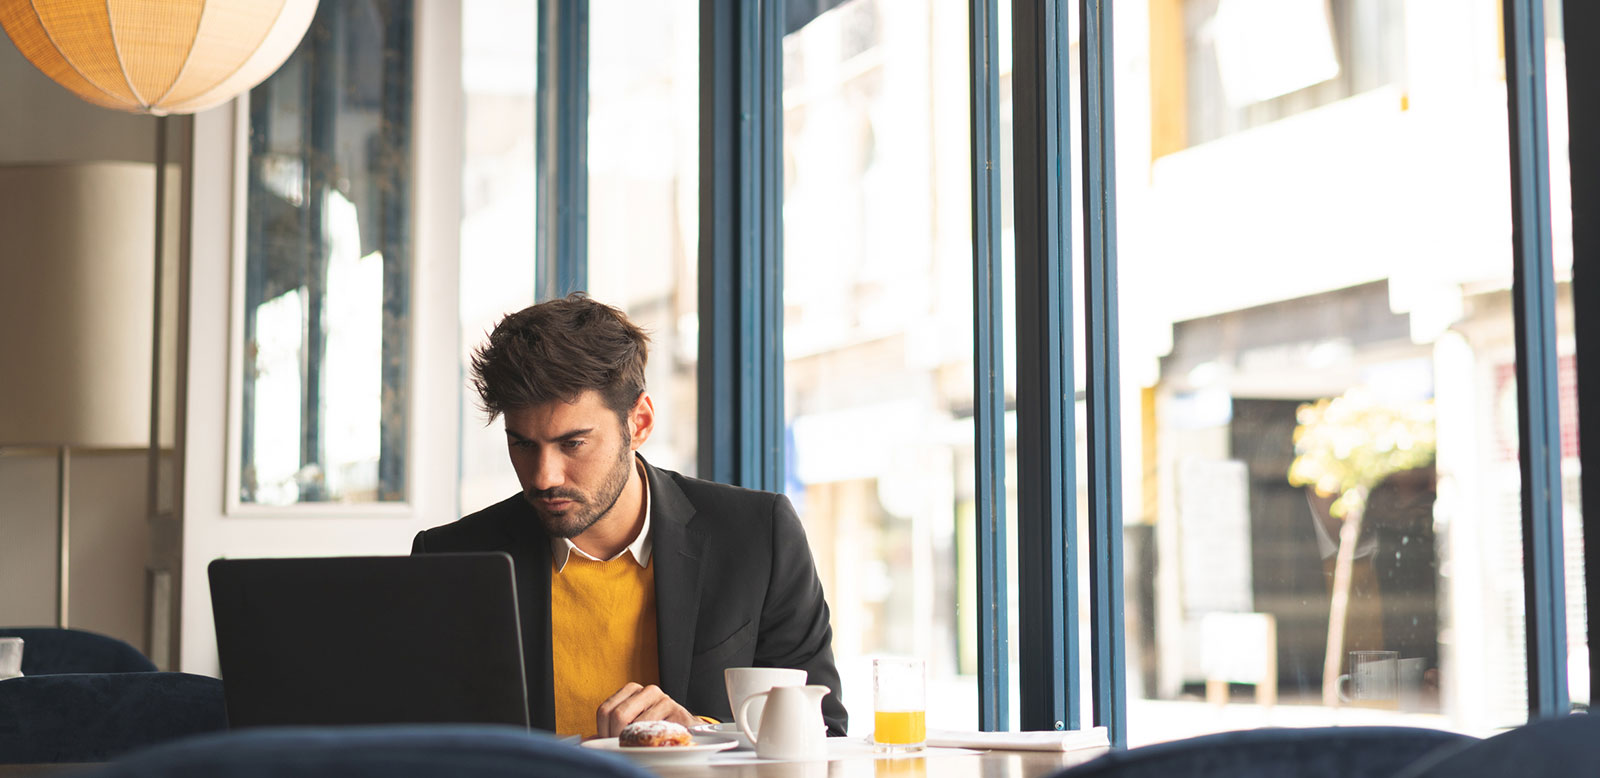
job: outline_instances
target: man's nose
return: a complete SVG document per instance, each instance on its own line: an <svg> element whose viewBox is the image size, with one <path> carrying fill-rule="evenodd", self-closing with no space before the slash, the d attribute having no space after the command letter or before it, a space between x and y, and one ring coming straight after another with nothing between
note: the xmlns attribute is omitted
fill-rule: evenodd
<svg viewBox="0 0 1600 778"><path fill-rule="evenodd" d="M535 489L543 491L560 486L564 483L564 474L561 464L561 457L543 453L539 458L534 470L533 479L533 485Z"/></svg>

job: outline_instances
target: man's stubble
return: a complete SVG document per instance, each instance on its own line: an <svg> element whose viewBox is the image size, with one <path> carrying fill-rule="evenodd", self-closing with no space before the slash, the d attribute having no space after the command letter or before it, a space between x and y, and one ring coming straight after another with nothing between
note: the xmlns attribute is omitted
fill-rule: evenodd
<svg viewBox="0 0 1600 778"><path fill-rule="evenodd" d="M592 499L578 490L560 487L524 494L546 531L550 536L570 539L580 535L608 514L614 508L627 484L633 464L631 437L625 425L617 459ZM577 505L560 515L549 514L540 509L535 501L542 498L549 498L571 500Z"/></svg>

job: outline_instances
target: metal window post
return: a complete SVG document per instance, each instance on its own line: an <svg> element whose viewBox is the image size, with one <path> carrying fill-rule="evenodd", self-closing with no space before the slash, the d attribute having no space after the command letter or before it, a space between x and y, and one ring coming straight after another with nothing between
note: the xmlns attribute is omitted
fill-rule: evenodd
<svg viewBox="0 0 1600 778"><path fill-rule="evenodd" d="M970 0L970 67L974 289L974 399L978 580L978 625L979 725L982 730L1009 730L1007 597L1006 592L1005 445L1004 422L1002 259L1000 240L1000 192L998 34L997 8L994 0Z"/></svg>
<svg viewBox="0 0 1600 778"><path fill-rule="evenodd" d="M1122 563L1121 468L1116 251L1115 169L1113 103L1112 10L1110 0L1080 0L1080 52L1083 87L1083 217L1085 248L1085 296L1090 537L1091 612L1094 721L1107 727L1112 746L1127 745Z"/></svg>
<svg viewBox="0 0 1600 778"><path fill-rule="evenodd" d="M1571 183L1573 260L1571 285L1578 377L1578 420L1581 432L1600 429L1600 319L1600 277L1596 259L1600 254L1600 143L1600 92L1592 87L1600 78L1600 46L1565 46ZM1586 604L1600 602L1600 433L1595 434L1591 445L1580 447L1581 473L1581 512L1583 524ZM1564 37L1584 44L1600 37L1600 4L1579 2L1562 3ZM1590 704L1600 696L1600 651L1589 651ZM1587 643L1593 648L1600 639L1600 627L1593 618L1587 620Z"/></svg>
<svg viewBox="0 0 1600 778"><path fill-rule="evenodd" d="M783 26L783 2L751 0L701 0L700 81L700 349L698 367L698 475L706 479L777 492L783 488L784 442L781 251L782 135L781 61Z"/></svg>
<svg viewBox="0 0 1600 778"><path fill-rule="evenodd" d="M1070 151L1068 15L1061 10L1062 0L1020 0L1013 5L1013 90L1017 345L1019 633L1021 729L1026 730L1077 729L1080 725L1079 695L1073 693L1079 670L1077 615L1075 415L1072 329Z"/></svg>
<svg viewBox="0 0 1600 778"><path fill-rule="evenodd" d="M1555 314L1556 302L1551 236L1543 19L1543 3L1530 0L1503 1L1511 174L1513 243L1513 290L1516 362L1528 677L1529 718L1564 715L1568 710L1560 468L1560 445Z"/></svg>
<svg viewBox="0 0 1600 778"><path fill-rule="evenodd" d="M589 21L589 0L539 0L536 100L536 298L547 301L587 287L587 172Z"/></svg>

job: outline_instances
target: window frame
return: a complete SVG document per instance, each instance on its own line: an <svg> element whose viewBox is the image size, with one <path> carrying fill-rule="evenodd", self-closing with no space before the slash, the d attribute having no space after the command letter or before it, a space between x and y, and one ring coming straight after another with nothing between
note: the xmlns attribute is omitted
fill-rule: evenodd
<svg viewBox="0 0 1600 778"><path fill-rule="evenodd" d="M1600 219L1593 218L1600 207L1600 150L1587 141L1600 132L1600 94L1587 86L1600 76L1600 51L1583 46L1565 46L1569 132L1569 155L1573 216L1572 220L1573 262L1572 302L1576 346L1580 438L1586 420L1600 418L1600 337L1585 336L1585 332L1600 332L1593 318L1600 310L1600 284L1592 283L1595 251L1600 248ZM1586 603L1600 602L1600 543L1587 543L1588 538L1600 538L1600 444L1580 449L1582 525L1586 541L1584 553ZM1591 3L1562 2L1563 35L1568 39L1587 40L1600 33L1600 8ZM1587 625L1591 706L1600 688L1600 652L1593 650L1600 632L1591 618Z"/></svg>
<svg viewBox="0 0 1600 778"><path fill-rule="evenodd" d="M441 117L459 114L459 7L412 1L409 29L411 51L410 144L410 186L404 204L411 233L405 294L410 303L404 359L407 365L437 364L442 354L455 354L454 332L429 323L453 320L458 286L457 262L421 262L421 256L456 256L460 188L458 171L461 128ZM407 395L402 411L409 420L398 448L405 498L379 502L301 502L288 505L257 504L241 501L243 404L241 378L244 366L249 154L251 92L247 91L215 114L227 114L228 131L228 302L226 422L221 457L223 467L221 516L228 519L415 520L438 515L430 506L456 503L455 468L418 468L455 437L455 419L437 420L428 409L440 406L434 398L453 396L454 377L411 370L403 379Z"/></svg>
<svg viewBox="0 0 1600 778"><path fill-rule="evenodd" d="M699 450L701 477L757 488L782 489L783 417L782 403L781 111L782 23L770 5L751 0L701 0L701 100ZM1072 386L1070 201L1066 15L1069 0L1043 0L1013 14L1033 27L1015 34L1016 115L1018 158L1061 160L1053 175L1018 173L1018 196L1043 197L1036 213L1017 228L1019 275L1039 289L1018 307L1019 364L1043 366L1019 383L1018 414L1047 430L1022 441L1019 480L1022 596L1020 649L1023 729L1078 727L1075 533L1076 470L1072 452L1073 410L1058 389ZM1564 714L1567 705L1559 459L1556 377L1554 273L1551 254L1542 3L1508 0L1503 5L1512 170L1515 286L1530 718ZM1120 380L1118 371L1112 9L1107 0L1077 0L1084 99L1081 136L1088 430L1092 690L1094 723L1107 726L1114 746L1127 743L1122 563ZM998 135L996 0L970 0L975 335L979 520L980 723L983 729L1009 729L1006 687L1003 389L1000 348ZM1600 532L1600 446L1592 446L1584 478L1585 532ZM1594 166L1573 132L1574 210L1592 208L1582 176ZM1565 29L1570 40L1600 26L1600 14L1566 3ZM1580 371L1600 375L1600 345L1577 327ZM1600 61L1568 46L1569 85L1600 71ZM1581 381L1580 416L1600 417L1600 380ZM1600 292L1574 283L1575 310L1600 309ZM1575 275L1580 274L1591 238L1575 219ZM1586 581L1591 600L1598 594L1593 553ZM540 252L540 273L558 273L548 254ZM552 229L574 229L558 219Z"/></svg>

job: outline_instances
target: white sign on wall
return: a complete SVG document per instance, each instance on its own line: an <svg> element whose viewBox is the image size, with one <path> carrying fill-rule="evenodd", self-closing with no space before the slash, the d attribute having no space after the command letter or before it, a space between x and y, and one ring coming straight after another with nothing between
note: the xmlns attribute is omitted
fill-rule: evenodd
<svg viewBox="0 0 1600 778"><path fill-rule="evenodd" d="M1178 466L1178 516L1181 538L1182 601L1187 619L1209 612L1253 612L1247 468L1243 462L1234 460L1185 459Z"/></svg>

